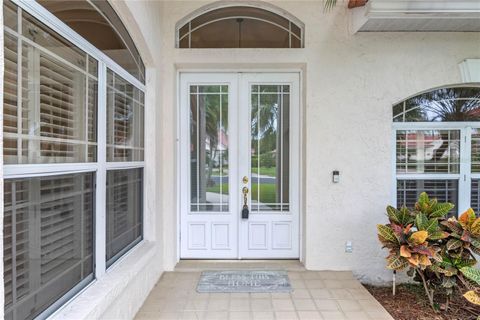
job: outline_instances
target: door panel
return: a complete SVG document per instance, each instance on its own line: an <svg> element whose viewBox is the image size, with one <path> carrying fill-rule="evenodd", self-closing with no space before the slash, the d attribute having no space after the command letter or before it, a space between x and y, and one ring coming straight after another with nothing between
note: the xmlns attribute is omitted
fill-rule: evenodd
<svg viewBox="0 0 480 320"><path fill-rule="evenodd" d="M238 230L237 212L231 209L237 207L236 200L231 195L239 186L232 184L232 173L229 169L236 166L236 145L234 133L236 129L235 122L236 118L231 111L235 109L238 88L237 83L237 76L233 74L186 74L181 77L180 111L181 123L180 152L181 240L181 258L238 258L237 238Z"/></svg>
<svg viewBox="0 0 480 320"><path fill-rule="evenodd" d="M239 257L246 259L285 258L299 258L299 141L299 74L287 73L275 73L271 74L259 73L257 74L243 74L240 80L240 89L239 130L239 174L248 176L250 181L246 184L251 191L249 196L250 215L248 220L241 220L239 224Z"/></svg>
<svg viewBox="0 0 480 320"><path fill-rule="evenodd" d="M181 74L180 100L181 134L180 138L181 258L249 258L254 259L277 258L299 258L299 212L298 208L299 166L299 95L299 74L286 73L266 74L244 74L225 73L221 74ZM246 199L249 210L249 219L242 219L241 213L244 202L243 187L249 188Z"/></svg>

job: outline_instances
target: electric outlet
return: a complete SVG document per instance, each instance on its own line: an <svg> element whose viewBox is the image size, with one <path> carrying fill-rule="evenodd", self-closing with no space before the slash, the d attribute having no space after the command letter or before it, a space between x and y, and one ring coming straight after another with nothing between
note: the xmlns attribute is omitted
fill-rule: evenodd
<svg viewBox="0 0 480 320"><path fill-rule="evenodd" d="M348 253L352 253L353 251L353 245L352 241L347 241L345 244L345 252Z"/></svg>

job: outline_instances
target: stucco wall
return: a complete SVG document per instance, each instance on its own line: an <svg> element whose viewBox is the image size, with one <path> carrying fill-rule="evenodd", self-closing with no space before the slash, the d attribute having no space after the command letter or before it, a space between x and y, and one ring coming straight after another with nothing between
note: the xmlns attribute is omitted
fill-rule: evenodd
<svg viewBox="0 0 480 320"><path fill-rule="evenodd" d="M176 133L176 79L178 69L255 69L303 68L304 152L303 156L304 172L303 187L305 228L304 233L304 259L307 269L353 270L357 276L367 281L384 281L391 278L391 273L384 270L385 251L381 251L376 235L375 224L385 221L384 208L392 201L391 107L395 102L416 93L433 87L461 82L458 63L465 59L480 56L480 35L475 33L362 33L351 35L349 31L349 11L340 6L325 15L321 1L272 1L273 4L288 11L306 24L305 49L175 49L175 23L191 12L209 3L202 1L164 1L162 5L162 58L162 137L160 145L164 172L161 183L164 188L177 184L174 171L169 171L176 159L175 137ZM164 231L166 243L177 244L175 195L163 197ZM165 248L165 269L171 269L175 264L177 256L176 246L168 244ZM340 170L341 178L338 184L331 183L331 170ZM353 241L354 251L350 254L344 253L347 240Z"/></svg>
<svg viewBox="0 0 480 320"><path fill-rule="evenodd" d="M323 14L322 1L271 1L304 22L306 27L305 49L263 49L185 50L175 49L175 22L209 2L201 1L111 1L137 44L147 67L146 139L145 242L100 281L87 288L75 301L57 314L57 319L70 318L132 318L164 269L172 271L177 261L177 177L176 173L177 109L177 70L182 69L228 69L232 70L298 68L303 72L303 183L304 249L303 256L307 269L353 270L359 277L369 281L384 281L391 277L384 269L384 255L375 236L375 224L384 221L384 207L392 200L391 107L398 100L432 87L460 82L460 74L457 64L466 58L480 58L480 35L473 33L369 33L350 35L348 28L349 12L341 6L327 14ZM331 172L335 169L341 172L340 184L331 184ZM346 240L353 240L354 250L352 254L343 253ZM0 72L4 50L0 50ZM0 44L4 33L0 23ZM0 290L0 299L3 299L3 285ZM4 229L0 218L0 232Z"/></svg>

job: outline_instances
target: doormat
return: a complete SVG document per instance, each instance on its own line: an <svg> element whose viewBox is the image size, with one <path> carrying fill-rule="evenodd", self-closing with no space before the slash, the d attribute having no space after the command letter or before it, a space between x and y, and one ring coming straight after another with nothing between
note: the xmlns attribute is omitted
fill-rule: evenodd
<svg viewBox="0 0 480 320"><path fill-rule="evenodd" d="M291 292L292 288L286 271L266 271L244 270L238 271L230 270L228 271L206 271L201 274L197 287L197 292L204 293L243 293L247 292L256 293L266 293L287 292Z"/></svg>

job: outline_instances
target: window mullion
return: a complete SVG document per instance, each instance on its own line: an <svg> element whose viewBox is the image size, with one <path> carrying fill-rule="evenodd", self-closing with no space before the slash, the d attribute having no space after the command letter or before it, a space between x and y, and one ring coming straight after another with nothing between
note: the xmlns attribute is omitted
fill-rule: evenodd
<svg viewBox="0 0 480 320"><path fill-rule="evenodd" d="M462 129L462 137L460 143L460 162L461 160L460 169L459 193L459 197L458 206L459 214L464 211L470 207L471 193L471 137L472 131L470 127Z"/></svg>
<svg viewBox="0 0 480 320"><path fill-rule="evenodd" d="M98 91L97 140L98 144L97 151L98 170L96 176L96 200L95 223L95 272L96 278L102 277L105 273L106 267L106 263L105 259L106 255L106 172L106 140L107 110L107 69L105 63L99 61L98 70Z"/></svg>

